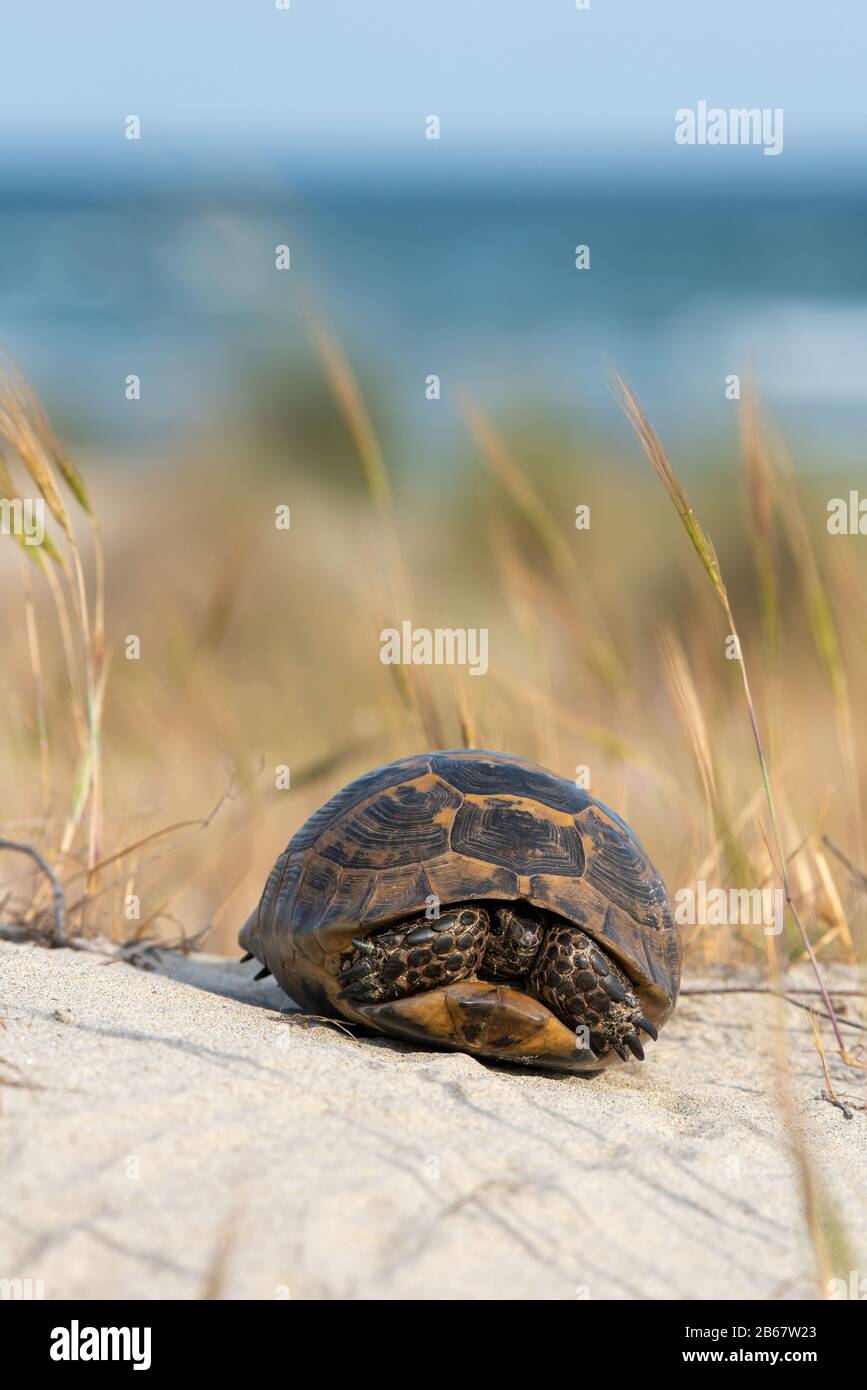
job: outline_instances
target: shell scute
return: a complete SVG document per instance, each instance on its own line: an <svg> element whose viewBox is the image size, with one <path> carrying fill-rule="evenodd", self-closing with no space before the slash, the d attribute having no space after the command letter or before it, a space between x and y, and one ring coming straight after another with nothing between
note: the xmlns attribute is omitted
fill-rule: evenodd
<svg viewBox="0 0 867 1390"><path fill-rule="evenodd" d="M403 917L424 909L425 902L431 891L427 876L417 863L396 866L372 878L372 890L359 917L359 925L376 924L398 917Z"/></svg>
<svg viewBox="0 0 867 1390"><path fill-rule="evenodd" d="M451 838L452 849L464 856L508 868L520 876L527 876L537 873L579 876L584 872L584 850L574 819L529 799L497 795L482 798L467 796L455 818Z"/></svg>
<svg viewBox="0 0 867 1390"><path fill-rule="evenodd" d="M352 815L343 815L338 822L322 831L316 841L316 853L343 867L381 870L409 864L419 864L446 851L449 846L449 834L454 812L461 803L461 795L438 779L428 776L382 790L375 797L355 805Z"/></svg>
<svg viewBox="0 0 867 1390"><path fill-rule="evenodd" d="M626 835L605 808L597 805L589 808L577 818L576 822L584 834L587 851L587 882L599 891L602 895L647 926L653 928L672 925L666 892L659 876L652 867L632 834Z"/></svg>
<svg viewBox="0 0 867 1390"><path fill-rule="evenodd" d="M373 797L379 792L398 785L415 775L422 775L430 770L430 760L426 757L417 755L374 770L356 779L334 795L307 820L293 838L292 844L296 849L308 848L316 842L322 833L363 802Z"/></svg>
<svg viewBox="0 0 867 1390"><path fill-rule="evenodd" d="M316 854L311 854L304 865L291 901L292 920L298 930L320 925L329 906L337 892L341 874L340 868Z"/></svg>
<svg viewBox="0 0 867 1390"><path fill-rule="evenodd" d="M501 794L518 795L538 802L551 809L575 814L593 803L587 792L541 768L537 768L505 755L480 757L464 752L435 754L430 758L432 769L462 793L479 796Z"/></svg>

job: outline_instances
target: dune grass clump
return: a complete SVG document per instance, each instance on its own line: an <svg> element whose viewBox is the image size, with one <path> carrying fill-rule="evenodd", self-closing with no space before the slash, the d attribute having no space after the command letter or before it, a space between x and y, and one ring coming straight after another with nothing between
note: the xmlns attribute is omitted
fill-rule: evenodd
<svg viewBox="0 0 867 1390"><path fill-rule="evenodd" d="M57 439L40 404L20 375L12 371L0 388L0 496L10 500L35 492L31 500L54 522L54 537L43 525L41 537L18 535L20 582L32 682L34 729L38 747L42 810L46 823L57 821L51 745L42 654L44 642L36 616L32 563L45 584L54 610L55 628L52 638L61 647L65 671L65 723L73 732L76 748L74 794L61 816L57 849L61 858L68 856L81 826L85 824L87 880L93 883L100 851L102 806L101 727L107 670L104 624L104 568L99 530L83 479ZM82 553L66 497L85 518L90 534L94 564L91 583L86 579ZM54 935L64 932L57 883L37 850L29 850L52 887ZM30 913L43 914L43 894L38 892L29 905Z"/></svg>

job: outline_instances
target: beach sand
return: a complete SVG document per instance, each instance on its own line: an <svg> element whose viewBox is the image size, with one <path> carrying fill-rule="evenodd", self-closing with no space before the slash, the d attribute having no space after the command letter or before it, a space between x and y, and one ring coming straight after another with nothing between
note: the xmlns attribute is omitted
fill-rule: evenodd
<svg viewBox="0 0 867 1390"><path fill-rule="evenodd" d="M785 1018L795 1114L817 1175L834 1276L848 1280L850 1266L867 1273L867 1165L863 1074L830 1064L840 1095L854 1106L851 1120L822 1098L821 1070L807 1013L757 994L688 995L646 1058L589 1081L486 1066L465 1055L424 1051L385 1039L361 1038L299 1016L273 982L251 983L258 964L147 951L136 966L93 953L0 943L0 1150L2 1154L0 1279L41 1280L45 1298L310 1298L779 1299L816 1296L820 1285L774 1069L774 1031ZM736 979L718 974L685 985L730 988ZM832 975L835 988L858 984L842 967Z"/></svg>

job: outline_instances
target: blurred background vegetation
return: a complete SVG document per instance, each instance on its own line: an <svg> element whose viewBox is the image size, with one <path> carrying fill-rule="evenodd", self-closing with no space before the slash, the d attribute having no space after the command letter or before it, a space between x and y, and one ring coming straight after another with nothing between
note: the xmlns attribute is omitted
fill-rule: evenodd
<svg viewBox="0 0 867 1390"><path fill-rule="evenodd" d="M4 835L34 843L62 870L75 923L114 934L186 939L208 929L208 945L229 951L275 857L307 815L352 776L411 751L468 744L527 755L570 777L587 764L593 793L616 807L635 827L673 892L702 878L719 887L775 885L771 835L736 662L725 659L726 623L669 503L624 425L619 446L587 443L561 425L508 427L466 399L466 437L446 487L423 489L372 442L362 394L346 358L317 325L308 369L320 377L322 451L318 478L295 431L313 424L235 420L153 464L145 481L128 469L88 471L86 500L105 550L105 639L93 529L69 489L61 525L52 524L56 558L3 542L4 649L1 777ZM750 670L799 907L821 952L855 959L862 941L862 887L834 850L863 865L860 822L865 757L857 718L867 680L863 560L858 537L829 537L824 525L826 498L847 493L847 478L790 476L783 444L748 401L725 461L675 460L716 546ZM381 630L409 618L416 626L488 628L491 669L478 679L457 668L386 667L379 660ZM36 410L18 385L3 397L7 463L20 474L34 453L58 479L70 466L37 417L23 444L14 409ZM762 956L766 943L758 929L690 927L689 949L704 960ZM29 866L4 864L5 915L48 925L50 897L35 890ZM578 503L590 506L590 529L573 526ZM280 506L291 507L291 529L274 526ZM291 769L288 791L274 785L281 766ZM140 638L140 659L126 657L128 637ZM141 900L138 918L124 906L132 894Z"/></svg>
<svg viewBox="0 0 867 1390"><path fill-rule="evenodd" d="M867 682L864 538L826 534L826 503L860 483L867 408L867 201L857 177L865 135L853 18L825 24L824 66L815 62L812 6L731 4L721 16L670 0L672 43L659 44L658 17L645 5L541 15L509 0L490 18L445 0L431 26L393 0L277 14L223 3L175 8L154 0L131 47L108 4L77 14L12 6L8 34L21 56L0 93L0 117L14 134L0 159L0 346L6 354L3 457L20 494L57 478L51 556L0 543L0 835L37 845L63 875L75 924L116 934L198 939L229 952L274 859L307 814L355 774L416 749L471 743L535 758L567 777L589 765L592 791L629 819L670 885L756 886L779 881L737 664L725 658L726 625L707 579L609 390L609 363L635 386L717 548L749 668L798 902L820 954L855 959L863 948L864 881L839 856L867 870L861 815L867 758L860 718ZM671 118L700 82L735 103L786 104L786 154L772 160L756 149L678 149ZM490 672L382 666L379 632L406 619L425 627L487 627ZM3 856L0 917L45 928L50 900L26 860ZM767 942L754 928L689 928L692 960L761 957ZM60 446L14 372L16 362L46 405ZM424 142L424 116L442 105L443 140ZM124 140L126 112L140 112L142 141ZM575 270L575 245L591 246L591 270ZM291 270L275 270L276 246L290 246ZM726 377L741 375L741 401L726 399ZM279 505L291 507L291 531L274 526ZM291 768L291 789L276 789L275 769ZM128 375L140 377L141 399L125 398ZM590 507L590 529L574 528L579 504ZM128 636L141 638L140 660L126 658Z"/></svg>

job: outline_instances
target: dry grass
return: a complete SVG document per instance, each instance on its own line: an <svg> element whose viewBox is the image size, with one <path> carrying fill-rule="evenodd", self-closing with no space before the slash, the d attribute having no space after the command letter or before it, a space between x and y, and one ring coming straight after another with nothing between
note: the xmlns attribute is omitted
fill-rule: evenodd
<svg viewBox="0 0 867 1390"><path fill-rule="evenodd" d="M336 787L374 764L433 744L499 747L541 760L567 776L588 764L592 790L632 821L673 891L703 876L725 888L770 885L784 866L796 919L780 943L779 966L815 950L820 960L864 958L864 883L822 844L826 835L856 869L867 862L860 834L865 755L851 717L867 678L858 632L846 634L859 556L836 561L822 525L825 501L794 481L789 463L750 402L742 423L746 521L716 504L714 479L695 474L714 526L705 528L634 397L623 401L711 583L700 586L647 475L608 457L572 478L537 470L475 404L465 406L476 473L453 473L438 493L419 496L398 471L390 475L352 370L329 331L316 323L314 336L366 488L359 498L291 465L240 469L228 453L174 461L170 474L92 473L95 506L31 394L14 378L0 397L6 493L37 487L53 520L43 549L0 547L7 646L3 684L2 835L38 847L64 879L71 927L123 936L195 934L210 926L209 945L228 952L277 852L302 820ZM408 618L418 625L488 627L492 669L483 680L452 668L384 667L379 660L379 632ZM51 892L23 861L4 858L0 919L50 928ZM698 926L688 931L688 951L703 961L761 960L767 940L759 931ZM760 738L761 762L745 733L735 666ZM591 529L573 529L575 501L591 504ZM737 630L743 661L722 659L724 638ZM292 507L292 530L276 530L273 509L282 502ZM97 513L108 539L106 594ZM275 787L276 769L291 768L291 790ZM141 640L141 660L126 659L126 640ZM761 796L772 785L775 820ZM734 600L722 576L736 576Z"/></svg>
<svg viewBox="0 0 867 1390"><path fill-rule="evenodd" d="M685 491L635 397L620 377L614 377L615 391L651 463L670 496L717 595L726 618L728 643L741 672L746 708L748 712L774 844L769 847L777 877L782 886L788 908L818 982L841 1057L848 1066L864 1066L848 1054L825 982L819 969L814 948L798 905L789 868L789 852L784 839L771 782L771 777L740 637L713 543L691 507ZM854 757L854 743L849 715L847 684L840 657L830 605L821 582L800 511L794 531L799 539L799 560L808 560L812 578L808 592L821 598L810 609L820 612L823 641L818 644L833 677L831 685L840 718L841 744L847 763ZM852 785L854 821L857 828L860 824L860 800L857 778ZM783 965L779 951L769 949L771 963L777 975ZM758 530L761 534L762 511L767 517L767 508L757 509ZM790 471L788 479L791 488L794 480ZM691 702L698 709L697 699Z"/></svg>
<svg viewBox="0 0 867 1390"><path fill-rule="evenodd" d="M714 544L689 504L686 492L633 393L619 376L614 378L615 391L649 460L668 493L711 582L726 619L727 641L734 643L733 655L739 666L773 841L768 847L776 880L782 884L786 904L813 970L842 1064L865 1071L867 1066L847 1049L824 975L795 894L784 837L743 650ZM827 1289L835 1267L854 1263L833 1197L827 1192L804 1138L793 1091L782 996L784 964L781 951L768 939L768 960L777 1012L774 1040L777 1097L784 1121L784 1131L800 1187L805 1225L812 1244L819 1290ZM830 603L821 582L803 514L790 497L786 508L798 558L808 575L807 594L818 649L831 676L831 690L837 707L842 753L846 764L853 767L854 743L849 715L848 692ZM776 584L772 559L770 488L771 477L758 428L755 407L750 405L744 428L746 474L752 506L752 527L762 594L762 610L767 651L772 654L776 647ZM706 794L719 815L715 776L700 706L680 652L670 643L669 666L702 773ZM822 1067L826 1098L849 1120L853 1113L837 1098L826 1057L817 1014L810 1012L813 1034ZM860 796L857 779L850 780L854 825L860 828ZM818 860L826 883L836 892L825 861ZM786 476L791 494L795 480L791 469Z"/></svg>

